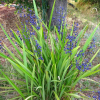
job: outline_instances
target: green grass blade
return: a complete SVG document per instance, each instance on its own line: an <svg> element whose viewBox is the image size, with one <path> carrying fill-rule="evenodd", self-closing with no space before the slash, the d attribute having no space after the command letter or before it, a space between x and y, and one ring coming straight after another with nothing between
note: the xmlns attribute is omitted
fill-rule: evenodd
<svg viewBox="0 0 100 100"><path fill-rule="evenodd" d="M24 65L27 69L27 61L26 57L25 46L22 40L23 50L23 59ZM29 89L28 82L28 78L26 74L25 73L26 82L28 94L29 96Z"/></svg>
<svg viewBox="0 0 100 100"><path fill-rule="evenodd" d="M22 56L20 52L16 46L10 38L6 32L1 24L0 25L3 31L7 37L10 42L18 53L22 58Z"/></svg>
<svg viewBox="0 0 100 100"><path fill-rule="evenodd" d="M56 63L54 66L54 80L57 80L57 72ZM55 81L54 84L55 91L57 94L57 83Z"/></svg>
<svg viewBox="0 0 100 100"><path fill-rule="evenodd" d="M56 100L60 100L56 92L54 92Z"/></svg>
<svg viewBox="0 0 100 100"><path fill-rule="evenodd" d="M91 76L89 75L93 75L99 72L100 72L99 68L98 70L94 71L93 72L88 74L86 77Z"/></svg>
<svg viewBox="0 0 100 100"><path fill-rule="evenodd" d="M12 85L13 88L25 99L24 95L23 94L17 86L5 75L2 70L0 70L3 75L9 83L11 85Z"/></svg>
<svg viewBox="0 0 100 100"><path fill-rule="evenodd" d="M72 51L71 58L71 61L75 56L77 52L80 47L81 46L79 46L75 47Z"/></svg>
<svg viewBox="0 0 100 100"><path fill-rule="evenodd" d="M51 13L49 23L49 31L50 29L51 24L53 13L54 9L56 0L54 0L54 1Z"/></svg>
<svg viewBox="0 0 100 100"><path fill-rule="evenodd" d="M9 50L5 44L3 44L5 48L8 52L10 55L11 56L15 59L16 58L14 54L15 53L13 53Z"/></svg>
<svg viewBox="0 0 100 100"><path fill-rule="evenodd" d="M87 80L95 83L100 84L100 83L94 80L87 78L82 78L82 80Z"/></svg>
<svg viewBox="0 0 100 100"><path fill-rule="evenodd" d="M17 63L29 73L31 74L31 72L22 62L17 59L14 60L17 62L16 65Z"/></svg>
<svg viewBox="0 0 100 100"><path fill-rule="evenodd" d="M23 47L23 61L25 66L27 67L27 61L26 57L25 46L23 42L22 41Z"/></svg>
<svg viewBox="0 0 100 100"><path fill-rule="evenodd" d="M82 98L82 96L76 94L70 93L64 93L68 96L72 96L79 99L80 98Z"/></svg>
<svg viewBox="0 0 100 100"><path fill-rule="evenodd" d="M0 53L0 56L6 59L14 62L13 59L10 58L4 54ZM23 76L22 70L21 72L16 66L13 66L19 73Z"/></svg>
<svg viewBox="0 0 100 100"><path fill-rule="evenodd" d="M81 31L76 38L75 41L79 38L81 37L85 30L86 31L88 27L88 26L87 24L83 29L82 31L81 29Z"/></svg>
<svg viewBox="0 0 100 100"><path fill-rule="evenodd" d="M29 100L30 98L34 97L34 95L30 95L32 96L27 96L29 97L25 98L25 100Z"/></svg>
<svg viewBox="0 0 100 100"><path fill-rule="evenodd" d="M36 5L35 0L33 0L33 4L36 17L38 17L38 13Z"/></svg>
<svg viewBox="0 0 100 100"><path fill-rule="evenodd" d="M43 78L42 85L42 91L43 95L42 93L43 99L44 100L45 100L45 88L44 87L45 83L44 85L45 73Z"/></svg>
<svg viewBox="0 0 100 100"><path fill-rule="evenodd" d="M91 59L90 62L91 63L95 57L96 57L100 50L100 48L94 55Z"/></svg>
<svg viewBox="0 0 100 100"><path fill-rule="evenodd" d="M85 26L84 28L79 34L76 38L75 41L77 41L77 46L81 43L82 38L83 38L86 31L88 27L89 26ZM77 39L78 39L79 40L77 40Z"/></svg>
<svg viewBox="0 0 100 100"><path fill-rule="evenodd" d="M0 53L0 57L7 59L9 57L5 55L6 54Z"/></svg>
<svg viewBox="0 0 100 100"><path fill-rule="evenodd" d="M14 40L21 46L22 45L22 41L21 40L16 33L12 30L11 31L13 32L15 39Z"/></svg>
<svg viewBox="0 0 100 100"><path fill-rule="evenodd" d="M31 96L33 92L33 88L34 84L33 86L33 80L31 80ZM33 78L35 78L35 63L34 65L32 75ZM32 100L32 98L30 99Z"/></svg>
<svg viewBox="0 0 100 100"><path fill-rule="evenodd" d="M57 35L59 41L59 45L62 45L61 38L61 34L59 34L57 28L55 26L55 28Z"/></svg>
<svg viewBox="0 0 100 100"><path fill-rule="evenodd" d="M83 52L86 50L91 41L91 40L93 37L97 29L100 24L100 23L99 23L91 34L85 43L85 45L83 47Z"/></svg>
<svg viewBox="0 0 100 100"><path fill-rule="evenodd" d="M47 95L50 94L50 88L51 86L50 87L51 79L51 72L49 76L49 72L47 71L45 72L47 84Z"/></svg>
<svg viewBox="0 0 100 100"><path fill-rule="evenodd" d="M31 73L23 64L19 65L11 60L9 58L8 60L13 66L17 66L18 68L19 69L31 79L35 82L34 84L36 87L37 82L36 82L35 78L32 77ZM18 59L17 61L19 62ZM22 68L22 66L23 66L23 67Z"/></svg>
<svg viewBox="0 0 100 100"><path fill-rule="evenodd" d="M100 64L97 65L92 68L90 69L92 70L89 70L82 75L78 77L76 81L72 84L72 87L76 85L79 80L86 77L94 74L93 71L95 71L99 66L100 68Z"/></svg>

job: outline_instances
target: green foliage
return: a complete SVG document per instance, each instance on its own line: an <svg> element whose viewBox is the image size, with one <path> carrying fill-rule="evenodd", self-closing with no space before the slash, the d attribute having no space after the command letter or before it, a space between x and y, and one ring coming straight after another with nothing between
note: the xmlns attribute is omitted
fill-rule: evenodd
<svg viewBox="0 0 100 100"><path fill-rule="evenodd" d="M47 27L48 33L48 37L50 41L50 43L48 46L48 42L44 39L42 24L39 31L32 25L33 29L36 31L37 35L37 37L34 36L34 41L31 36L30 41L32 43L22 42L13 30L14 36L15 37L14 39L19 45L22 50L23 53L20 53L20 52L9 37L3 27L1 26L5 34L8 38L11 43L18 53L20 57L20 58L16 56L18 55L13 54L4 44L5 49L7 50L11 57L8 57L2 53L0 53L0 56L8 60L23 78L26 82L27 83L23 85L24 91L20 88L22 87L17 87L12 80L9 79L4 72L0 69L0 71L9 83L20 95L23 99L25 98L29 98L32 100L36 98L38 99L47 100L45 99L50 100L54 98L55 98L58 100L62 99L63 98L67 98L67 99L72 97L79 98L85 98L87 97L81 96L75 93L77 93L82 94L78 91L74 91L75 87L79 80L80 80L85 77L89 76L99 71L100 71L100 70L96 70L100 65L100 64L97 65L92 68L92 69L85 72L80 72L80 74L78 77L78 70L75 65L73 65L71 70L69 70L69 68L70 64L75 63L76 56L75 58L75 56L79 50L80 46L75 47L72 51L72 55L66 54L64 53L63 49L65 45L68 41L65 36L63 38L61 42L61 36L58 32L56 27L55 26L55 30L57 34L58 40L60 42L56 42L53 36L48 28ZM36 47L35 41L40 45L42 50L41 54L43 58L43 61L42 59L38 59L38 52L36 53L33 51L37 50ZM87 43L91 42L90 37L92 38L92 34L94 34L94 32L93 32L86 42L84 46L83 45L84 51L87 46ZM18 27L21 34L22 34L22 32L20 28ZM82 33L78 35L81 36L82 34ZM30 44L31 46L29 47L28 45ZM50 44L51 47L49 47ZM92 60L94 58L93 56ZM65 43L63 42L66 41Z"/></svg>
<svg viewBox="0 0 100 100"><path fill-rule="evenodd" d="M31 25L33 29L36 33L36 35L29 37L29 31L23 33L22 29L17 26L20 33L22 40L12 29L14 36L12 40L10 37L4 29L2 25L0 24L1 27L8 39L16 51L17 55L16 54L11 52L5 44L4 43L4 47L6 50L10 55L11 56L8 56L1 52L0 57L4 58L10 62L15 70L17 71L21 79L18 82L10 79L2 69L0 69L0 71L5 78L20 96L18 96L18 95L11 99L18 99L20 98L26 100L30 99L31 100L56 100L54 99L60 100L64 99L69 100L73 98L78 98L89 99L89 98L83 95L80 90L75 90L77 83L82 79L86 77L96 73L100 71L100 70L97 69L100 67L100 64L97 65L91 68L91 70L82 71L77 68L76 65L76 60L80 60L79 63L82 63L83 59L84 59L82 55L82 57L78 57L76 56L82 49L84 54L85 50L86 51L92 39L99 24L98 25L91 34L84 45L85 46L80 46L81 39L83 38L84 33L86 30L87 26L80 32L75 40L76 41L78 41L76 46L72 49L71 48L71 53L65 53L64 48L69 41L71 42L73 40L69 38L66 38L68 34L67 32L66 25L60 29L63 33L63 36L59 33L56 27L54 27L53 34L51 34L50 27L52 17L55 3L55 0L54 3L51 14L50 19L49 26L45 25L43 21L40 24L40 29L37 29L35 26ZM44 25L47 31L47 39L44 38L44 32L43 27ZM99 50L98 50L88 63L89 64L94 59L97 54ZM73 37L74 25L73 26L69 37ZM35 11L37 14L36 6L35 2L33 2ZM24 24L24 30L27 30L27 26L28 25ZM14 44L14 41L17 42L18 46ZM57 36L57 40L56 40L54 36ZM25 39L25 37L29 38L29 40ZM80 94L82 95L80 97L79 93Z"/></svg>

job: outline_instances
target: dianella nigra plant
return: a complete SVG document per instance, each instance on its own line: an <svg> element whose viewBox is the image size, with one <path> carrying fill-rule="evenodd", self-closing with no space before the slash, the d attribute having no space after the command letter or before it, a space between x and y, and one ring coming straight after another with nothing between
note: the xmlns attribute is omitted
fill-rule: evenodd
<svg viewBox="0 0 100 100"><path fill-rule="evenodd" d="M37 100L56 100L54 99L61 100L70 100L75 98L79 98L90 99L84 95L80 90L76 90L76 86L79 81L84 78L88 80L89 79L84 77L86 77L96 73L100 71L100 70L96 69L100 66L100 64L98 64L94 66L92 64L93 59L95 58L99 51L99 49L91 58L87 58L86 54L87 55L91 53L94 46L93 34L94 35L96 30L99 25L97 26L86 41L84 45L83 46L79 45L81 44L81 40L83 37L87 28L87 26L85 26L83 30L78 34L77 32L76 34L76 29L77 23L73 24L70 34L67 33L66 24L62 22L58 27L55 26L53 31L51 33L50 29L53 12L55 1L52 10L49 23L48 27L41 19L40 20L37 12L36 4L35 6L35 1L33 0L35 15L33 15L29 14L30 18L30 21L26 21L26 23L22 24L22 28L20 28L17 25L18 29L17 33L12 30L11 31L13 34L12 38L7 34L2 25L0 25L6 36L14 48L16 52L16 53L11 52L11 51L4 43L0 48L1 48L0 57L2 57L9 61L14 68L20 76L21 80L17 82L17 86L5 73L1 68L0 71L5 78L14 89L19 94L12 98L13 99ZM41 23L37 25L37 24L33 19L35 16L40 23L41 21ZM3 49L7 51L9 55L6 55L3 51ZM31 25L31 30L27 28L30 28L26 25ZM46 29L46 31L44 31L44 26ZM99 84L98 82L95 83Z"/></svg>

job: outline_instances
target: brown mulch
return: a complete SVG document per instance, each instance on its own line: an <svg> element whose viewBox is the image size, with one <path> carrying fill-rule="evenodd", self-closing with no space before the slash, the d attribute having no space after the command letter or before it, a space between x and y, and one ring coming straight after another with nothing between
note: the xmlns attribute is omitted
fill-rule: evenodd
<svg viewBox="0 0 100 100"><path fill-rule="evenodd" d="M10 31L11 29L15 31L17 31L18 30L16 25L15 24L15 23L19 25L18 18L19 16L16 14L13 13L16 11L15 7L11 7L9 8L4 6L0 6L0 25L1 23L3 27L7 33L7 34L11 35L12 33ZM4 44L2 43L6 44L7 48L8 46L12 51L13 49L13 47L12 46L6 37L1 27L0 28L0 45ZM6 61L4 59L0 57L0 61L3 63Z"/></svg>
<svg viewBox="0 0 100 100"><path fill-rule="evenodd" d="M3 24L4 29L9 33L10 29L10 28L15 29L15 23L17 19L16 18L16 14L15 16L14 11L15 11L17 10L13 7L10 8L6 7L0 6L0 23ZM5 37L1 28L0 29L0 35L3 39Z"/></svg>
<svg viewBox="0 0 100 100"><path fill-rule="evenodd" d="M10 33L11 28L12 30L17 31L18 29L16 25L16 23L19 27L20 25L20 24L19 20L23 19L19 17L21 16L18 14L13 13L16 11L15 7L12 7L8 8L10 7L0 6L0 22L3 26L5 30L9 35ZM3 32L1 28L0 29L0 40L2 40L1 37L4 38L5 38L4 32Z"/></svg>

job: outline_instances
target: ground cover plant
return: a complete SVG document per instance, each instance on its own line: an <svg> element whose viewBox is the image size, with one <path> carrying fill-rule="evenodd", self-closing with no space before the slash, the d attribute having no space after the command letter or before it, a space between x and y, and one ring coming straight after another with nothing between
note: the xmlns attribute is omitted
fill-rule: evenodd
<svg viewBox="0 0 100 100"><path fill-rule="evenodd" d="M88 89L86 90L87 89L76 90L76 86L79 81L79 80L84 79L92 81L91 79L85 78L86 77L96 73L100 71L100 70L97 69L100 67L100 63L94 66L92 64L93 58L94 60L97 54L98 54L99 50L90 58L88 57L92 52L95 45L94 46L94 41L93 37L97 28L99 24L98 25L91 34L83 46L79 45L81 44L81 40L83 37L85 33L88 26L85 26L83 30L79 33L76 33L77 23L74 23L70 32L70 35L67 31L66 27L66 23L62 22L59 19L59 26L57 27L55 26L53 31L50 30L51 19L53 20L52 16L54 7L54 4L53 7L51 14L50 21L48 27L38 16L36 8L35 9L35 15L29 14L30 20L25 23L22 23L22 28L18 27L18 30L16 34L13 30L11 30L12 34L11 38L8 34L7 34L2 25L0 25L5 34L10 42L13 46L16 51L17 55L8 49L8 48L4 43L1 47L1 51L0 56L8 60L11 64L18 74L14 74L15 76L19 75L17 79L21 79L15 81L10 79L1 68L0 70L1 74L2 74L12 87L19 93L14 97L11 99L15 99L36 100L38 99L41 100L55 100L53 99L62 100L68 100L76 98L81 98L91 100L92 98L87 97L80 91L89 91ZM5 49L7 53L8 52L9 56L5 54ZM37 22L33 19L36 18ZM30 24L30 27L26 26ZM94 83L98 84L100 83L96 82ZM35 8L36 6L34 2ZM32 12L31 9L30 12ZM63 16L58 16L61 17ZM45 29L46 31L43 30Z"/></svg>

